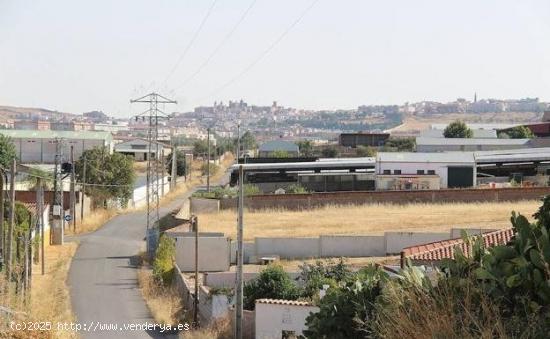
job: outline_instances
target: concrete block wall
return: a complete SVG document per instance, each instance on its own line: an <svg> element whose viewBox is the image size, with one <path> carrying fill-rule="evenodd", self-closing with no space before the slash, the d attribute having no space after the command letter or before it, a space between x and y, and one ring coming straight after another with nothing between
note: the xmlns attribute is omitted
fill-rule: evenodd
<svg viewBox="0 0 550 339"><path fill-rule="evenodd" d="M450 233L431 233L409 232L385 232L385 249L387 254L397 254L401 252L403 248L427 243L450 239Z"/></svg>
<svg viewBox="0 0 550 339"><path fill-rule="evenodd" d="M386 252L385 245L385 236L320 236L320 257L353 257L376 256L385 256Z"/></svg>
<svg viewBox="0 0 550 339"><path fill-rule="evenodd" d="M230 263L230 239L226 237L214 236L199 236L199 271L203 272L214 271L225 271L229 269ZM183 272L190 272L195 270L195 238L190 236L176 236L176 263Z"/></svg>
<svg viewBox="0 0 550 339"><path fill-rule="evenodd" d="M320 256L320 245L319 238L259 238L255 238L255 253L258 259L259 257L273 255L278 255L282 258L286 259L307 258L315 258Z"/></svg>
<svg viewBox="0 0 550 339"><path fill-rule="evenodd" d="M190 214L211 213L215 213L219 212L220 208L220 200L216 199L199 198L195 197L190 197Z"/></svg>
<svg viewBox="0 0 550 339"><path fill-rule="evenodd" d="M205 286L200 286L199 291L199 306L198 308L201 322L207 324L217 319L227 316L229 308L229 301L226 295L210 295L210 289ZM174 285L181 296L185 308L191 312L192 312L194 305L194 287L191 281L188 281L182 273L176 262L175 267L177 273L174 281Z"/></svg>

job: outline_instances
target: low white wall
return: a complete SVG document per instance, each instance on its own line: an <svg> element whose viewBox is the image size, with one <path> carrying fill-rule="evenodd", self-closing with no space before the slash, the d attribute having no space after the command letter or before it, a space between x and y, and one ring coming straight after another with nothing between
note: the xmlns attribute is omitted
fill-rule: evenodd
<svg viewBox="0 0 550 339"><path fill-rule="evenodd" d="M257 339L281 339L283 330L289 331L293 331L296 336L303 335L303 331L307 329L306 325L306 319L310 314L319 312L319 308L315 306L302 306L292 305L270 304L256 302L255 307L255 334Z"/></svg>
<svg viewBox="0 0 550 339"><path fill-rule="evenodd" d="M210 236L200 236L199 232L199 271L203 272L216 271L224 271L229 270L230 264L230 239L226 237ZM176 244L176 263L183 272L190 272L195 270L195 238L191 236L175 236Z"/></svg>
<svg viewBox="0 0 550 339"><path fill-rule="evenodd" d="M256 255L256 247L254 242L243 242L243 260L245 264L248 263L255 263ZM236 264L237 259L236 261L237 242L232 240L231 245L231 254L230 259L232 264Z"/></svg>
<svg viewBox="0 0 550 339"><path fill-rule="evenodd" d="M451 239L460 238L462 237L462 231L465 231L468 236L480 235L487 232L495 231L497 229L491 229L471 228L467 229L461 228L453 228L450 233L450 237Z"/></svg>
<svg viewBox="0 0 550 339"><path fill-rule="evenodd" d="M134 207L140 207L146 205L147 186L145 185L135 188L134 188L131 201L131 205ZM170 183L168 179L170 177L166 176L164 179L164 195L166 195L170 190ZM159 195L162 195L162 180L159 180Z"/></svg>
<svg viewBox="0 0 550 339"><path fill-rule="evenodd" d="M190 199L190 214L209 213L215 213L219 212L220 207L220 203L219 199L212 199L192 197Z"/></svg>
<svg viewBox="0 0 550 339"><path fill-rule="evenodd" d="M321 257L357 257L380 256L386 256L386 251L384 242L385 236L320 236L320 245Z"/></svg>
<svg viewBox="0 0 550 339"><path fill-rule="evenodd" d="M385 243L386 253L391 254L397 254L401 252L403 248L433 242L439 241L446 240L450 238L450 232L442 233L431 233L409 232L385 232Z"/></svg>
<svg viewBox="0 0 550 339"><path fill-rule="evenodd" d="M315 258L320 256L320 243L319 238L261 238L259 237L255 239L256 250L255 250L257 258L270 255L278 255L284 259L307 258Z"/></svg>
<svg viewBox="0 0 550 339"><path fill-rule="evenodd" d="M210 272L204 274L204 285L211 287L229 287L233 288L236 283L236 272ZM243 280L245 283L255 278L259 275L259 272L243 272ZM286 272L293 281L296 281L299 276L300 276L300 272Z"/></svg>

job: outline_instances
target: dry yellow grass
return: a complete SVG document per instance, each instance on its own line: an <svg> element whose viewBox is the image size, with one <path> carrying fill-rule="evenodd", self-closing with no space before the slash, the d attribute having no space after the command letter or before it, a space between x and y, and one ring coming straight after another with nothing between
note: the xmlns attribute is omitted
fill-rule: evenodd
<svg viewBox="0 0 550 339"><path fill-rule="evenodd" d="M154 280L151 269L143 267L138 270L138 281L142 294L153 317L158 324L165 324L176 325L183 322L185 314L180 296L174 287L164 287Z"/></svg>
<svg viewBox="0 0 550 339"><path fill-rule="evenodd" d="M96 230L102 226L108 221L125 210L104 209L97 209L92 211L87 215L85 215L83 223L77 222L76 227L76 232L73 231L72 225L68 226L65 233L68 235L80 234L92 232Z"/></svg>
<svg viewBox="0 0 550 339"><path fill-rule="evenodd" d="M446 231L453 227L470 228L500 228L510 226L510 218L512 210L529 217L538 209L540 201L533 201L486 203L415 204L399 205L384 204L357 206L329 206L313 210L302 211L268 210L264 211L244 212L244 240L251 240L255 237L263 236L270 237L306 237L324 235L379 235L386 231ZM234 239L236 238L236 211L226 210L216 214L202 214L198 216L201 231L208 232L222 232Z"/></svg>
<svg viewBox="0 0 550 339"><path fill-rule="evenodd" d="M78 338L77 334L73 332L63 331L57 329L57 323L65 323L76 322L71 309L69 291L66 280L71 261L78 245L75 243L67 243L62 246L47 246L45 253L46 255L45 275L41 275L40 265L33 265L32 286L30 300L26 305L20 303L13 302L14 298L12 296L12 307L26 313L13 320L20 322L51 322L52 326L52 330L48 331L13 331L8 328L3 330L0 323L0 337L4 338Z"/></svg>
<svg viewBox="0 0 550 339"><path fill-rule="evenodd" d="M191 170L192 168L190 179L184 182L178 183L175 189L167 194L162 198L160 203L161 205L166 204L172 201L177 197L195 188L196 186L201 185L206 183L206 177L202 176L201 169L203 162L196 160L192 162ZM228 153L225 157L224 161L220 164L219 169L215 175L211 176L210 181L214 183L220 179L221 179L227 169L234 161L233 155Z"/></svg>

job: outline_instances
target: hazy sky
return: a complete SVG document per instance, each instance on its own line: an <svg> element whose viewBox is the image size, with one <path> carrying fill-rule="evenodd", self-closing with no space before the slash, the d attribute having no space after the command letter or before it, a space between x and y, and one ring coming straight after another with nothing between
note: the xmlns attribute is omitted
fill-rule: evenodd
<svg viewBox="0 0 550 339"><path fill-rule="evenodd" d="M215 100L243 99L248 102L269 105L275 99L280 105L314 109L333 108L353 108L361 104L398 104L423 100L451 101L458 97L472 98L477 90L478 97L515 98L530 96L550 101L550 1L502 0L420 1L318 0L305 15L268 53L263 53L312 5L312 0L217 0L192 46L187 47L212 5L212 0L147 1L137 0L32 0L0 0L0 105L35 106L77 113L97 109L123 118L146 108L129 104L129 100L155 90L179 100L178 106L168 110L187 111L198 105L209 105ZM247 16L224 44L220 44L252 4ZM205 67L199 68L217 50ZM195 77L182 86L185 80L196 73ZM181 57L181 62L173 73L174 66Z"/></svg>

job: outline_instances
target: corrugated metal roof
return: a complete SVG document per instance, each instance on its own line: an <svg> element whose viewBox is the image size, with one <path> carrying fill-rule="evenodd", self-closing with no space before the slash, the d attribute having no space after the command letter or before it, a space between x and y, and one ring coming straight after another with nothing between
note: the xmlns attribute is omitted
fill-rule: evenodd
<svg viewBox="0 0 550 339"><path fill-rule="evenodd" d="M531 139L503 139L493 138L495 139L487 138L448 138L416 137L416 145L481 145L497 145L501 146L512 145L527 145Z"/></svg>
<svg viewBox="0 0 550 339"><path fill-rule="evenodd" d="M377 155L377 161L382 163L385 162L408 162L431 163L474 163L474 157L473 152L451 152L429 153L403 152L379 152Z"/></svg>
<svg viewBox="0 0 550 339"><path fill-rule="evenodd" d="M299 147L294 143L288 141L280 140L272 140L274 141L269 141L264 143L259 147L259 151L268 152L278 151L297 152L299 151Z"/></svg>
<svg viewBox="0 0 550 339"><path fill-rule="evenodd" d="M44 130L0 130L0 134L2 134L11 138L26 138L33 139L31 138L42 139L52 139L56 138L67 139L75 139L98 140L105 140L109 141L112 140L112 135L110 132L98 131L66 131Z"/></svg>
<svg viewBox="0 0 550 339"><path fill-rule="evenodd" d="M497 138L497 131L495 130L477 129L472 129L473 134L473 138ZM425 130L420 132L420 137L437 138L444 138L444 134L443 136L444 130L442 129L428 129L430 130Z"/></svg>
<svg viewBox="0 0 550 339"><path fill-rule="evenodd" d="M530 148L522 149L506 150L484 151L480 151L474 152L475 161L479 163L498 162L514 162L523 161L527 162L532 161L550 161L550 148L546 147L547 148Z"/></svg>
<svg viewBox="0 0 550 339"><path fill-rule="evenodd" d="M262 304L274 304L283 305L302 306L311 306L313 305L309 302L301 301L290 300L274 299L258 299L254 302Z"/></svg>

